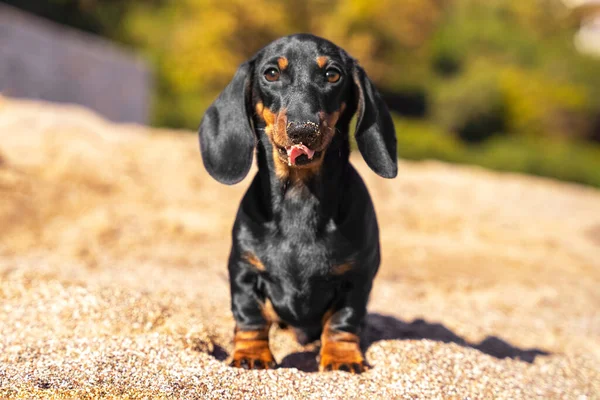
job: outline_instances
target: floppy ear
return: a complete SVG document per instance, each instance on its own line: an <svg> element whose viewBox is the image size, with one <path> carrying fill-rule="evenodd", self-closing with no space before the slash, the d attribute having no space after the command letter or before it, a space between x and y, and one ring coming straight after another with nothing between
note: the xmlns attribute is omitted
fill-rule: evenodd
<svg viewBox="0 0 600 400"><path fill-rule="evenodd" d="M364 70L359 66L355 64L353 73L356 95L358 99L357 116L357 124L355 132L356 142L361 153L368 166L379 175L386 178L394 178L397 174L397 143L394 126L388 109L377 90L367 76Z"/></svg>
<svg viewBox="0 0 600 400"><path fill-rule="evenodd" d="M247 62L240 66L232 80L215 101L207 110L201 122L199 130L200 148L205 168L212 177L222 183L230 185L237 183L246 176L251 166L256 139L250 124L251 80L252 65Z"/></svg>

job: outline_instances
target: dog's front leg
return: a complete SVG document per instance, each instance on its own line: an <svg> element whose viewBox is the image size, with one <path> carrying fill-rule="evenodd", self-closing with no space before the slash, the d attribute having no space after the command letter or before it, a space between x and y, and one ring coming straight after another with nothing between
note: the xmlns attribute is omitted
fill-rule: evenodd
<svg viewBox="0 0 600 400"><path fill-rule="evenodd" d="M321 345L319 367L319 371L330 371L337 370L358 373L366 371L369 367L363 356L360 345L359 331L366 314L366 307L371 286L370 280L367 279L368 283L362 283L360 287L352 288L347 292L325 316L323 320L323 331L321 337ZM352 280L357 284L361 280Z"/></svg>
<svg viewBox="0 0 600 400"><path fill-rule="evenodd" d="M236 323L234 339L234 349L231 359L230 365L236 367L247 369L268 369L276 367L276 363L269 347L269 336L270 322L264 316L262 303L257 288L257 272L243 260L230 261L231 306Z"/></svg>

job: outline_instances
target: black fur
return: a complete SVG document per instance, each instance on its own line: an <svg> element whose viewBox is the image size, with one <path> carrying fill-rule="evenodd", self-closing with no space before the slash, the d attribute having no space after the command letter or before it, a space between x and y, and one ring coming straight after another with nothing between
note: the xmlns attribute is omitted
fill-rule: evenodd
<svg viewBox="0 0 600 400"><path fill-rule="evenodd" d="M206 112L200 126L200 139L201 151L205 167L211 176L220 182L226 184L235 184L242 180L247 174L250 168L256 141L255 135L250 125L250 103L251 75L252 67L248 62L240 66L233 79Z"/></svg>
<svg viewBox="0 0 600 400"><path fill-rule="evenodd" d="M334 329L357 334L366 314L366 307L373 280L380 262L379 234L375 212L368 192L361 178L349 162L350 147L348 134L350 121L354 113L359 112L355 137L362 155L372 170L383 177L392 178L397 174L396 139L390 114L377 91L357 62L343 50L326 40L310 35L292 35L271 43L242 65L231 82L206 113L200 127L200 142L205 167L214 178L227 185L239 182L248 172L252 158L252 150L256 147L258 171L242 201L234 224L229 266L232 310L239 330L263 329L268 324L261 307L268 298L281 321L301 330L309 340L319 338L325 313L333 312L329 325ZM259 102L274 113L286 108L289 122L316 121L320 112L329 113L342 110L331 142L323 152L321 166L315 175L303 180L282 179L275 171L276 153L265 129L265 121L255 110ZM324 78L324 71L315 61L318 56L327 56L330 64L341 72L340 82L331 83ZM268 82L264 75L266 69L276 66L278 57L287 57L288 65L277 82ZM247 254L253 254L265 266L263 271L248 262ZM350 270L342 274L334 273L337 266L350 263Z"/></svg>

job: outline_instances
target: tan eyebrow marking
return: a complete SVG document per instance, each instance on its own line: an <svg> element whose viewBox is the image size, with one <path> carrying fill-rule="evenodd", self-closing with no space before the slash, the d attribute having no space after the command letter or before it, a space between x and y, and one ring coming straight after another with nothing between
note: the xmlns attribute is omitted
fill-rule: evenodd
<svg viewBox="0 0 600 400"><path fill-rule="evenodd" d="M319 67L322 68L325 66L328 60L328 57L326 56L320 56L316 58L316 61Z"/></svg>
<svg viewBox="0 0 600 400"><path fill-rule="evenodd" d="M277 61L278 65L280 70L284 70L286 69L288 65L288 61L286 57L279 57Z"/></svg>

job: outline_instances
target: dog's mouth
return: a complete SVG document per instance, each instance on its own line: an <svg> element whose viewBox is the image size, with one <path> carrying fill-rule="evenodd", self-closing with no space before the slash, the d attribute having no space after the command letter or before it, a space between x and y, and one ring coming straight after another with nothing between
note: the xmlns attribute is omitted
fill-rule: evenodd
<svg viewBox="0 0 600 400"><path fill-rule="evenodd" d="M310 164L314 159L320 155L320 152L311 149L303 144L294 144L296 145L281 147L283 146L277 146L278 151L280 156L287 162L289 166L300 166Z"/></svg>

